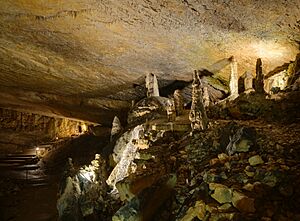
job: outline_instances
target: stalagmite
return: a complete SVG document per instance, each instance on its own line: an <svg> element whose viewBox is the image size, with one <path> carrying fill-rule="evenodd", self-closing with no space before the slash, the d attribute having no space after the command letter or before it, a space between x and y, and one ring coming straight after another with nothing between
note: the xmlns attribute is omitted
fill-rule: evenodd
<svg viewBox="0 0 300 221"><path fill-rule="evenodd" d="M150 73L146 75L146 83L147 93L147 97L158 96L159 96L159 91L158 82L156 77L157 76L151 73Z"/></svg>
<svg viewBox="0 0 300 221"><path fill-rule="evenodd" d="M245 93L248 93L254 91L253 86L253 79L254 77L251 72L247 71L246 73L245 71L244 77L244 81Z"/></svg>
<svg viewBox="0 0 300 221"><path fill-rule="evenodd" d="M191 123L192 130L204 130L206 129L208 125L208 121L207 117L203 103L202 90L201 80L197 71L194 72L192 87L192 103L191 110L189 116Z"/></svg>
<svg viewBox="0 0 300 221"><path fill-rule="evenodd" d="M176 111L174 101L174 99L169 99L167 103L167 108L166 106L167 111L167 115L169 123L170 122L174 122L176 118Z"/></svg>
<svg viewBox="0 0 300 221"><path fill-rule="evenodd" d="M174 95L174 99L176 114L178 116L182 115L184 106L183 98L181 93L180 90L175 90Z"/></svg>
<svg viewBox="0 0 300 221"><path fill-rule="evenodd" d="M116 116L115 116L112 124L111 135L110 140L112 141L115 136L119 134L122 129L122 128L119 118Z"/></svg>
<svg viewBox="0 0 300 221"><path fill-rule="evenodd" d="M255 87L255 91L258 93L264 93L264 85L262 69L262 63L261 58L258 58L256 64L256 74Z"/></svg>
<svg viewBox="0 0 300 221"><path fill-rule="evenodd" d="M210 104L210 100L208 91L208 87L206 86L204 86L203 89L203 101L204 107L208 107Z"/></svg>
<svg viewBox="0 0 300 221"><path fill-rule="evenodd" d="M230 99L232 99L232 100L237 98L239 94L238 93L238 78L237 63L234 57L231 57L231 71L229 87L230 87Z"/></svg>

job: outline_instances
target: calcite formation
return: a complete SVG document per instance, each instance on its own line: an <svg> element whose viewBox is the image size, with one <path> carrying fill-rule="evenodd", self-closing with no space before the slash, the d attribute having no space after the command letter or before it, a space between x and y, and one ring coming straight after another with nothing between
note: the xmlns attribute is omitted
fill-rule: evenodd
<svg viewBox="0 0 300 221"><path fill-rule="evenodd" d="M194 71L194 78L192 86L192 103L191 110L189 116L191 123L192 130L204 130L206 129L208 125L208 121L203 103L202 86L201 77L200 79L198 71Z"/></svg>

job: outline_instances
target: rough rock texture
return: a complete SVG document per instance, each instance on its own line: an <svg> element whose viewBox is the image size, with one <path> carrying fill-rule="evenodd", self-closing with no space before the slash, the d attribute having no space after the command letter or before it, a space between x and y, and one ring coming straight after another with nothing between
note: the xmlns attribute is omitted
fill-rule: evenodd
<svg viewBox="0 0 300 221"><path fill-rule="evenodd" d="M299 0L256 1L252 0L213 1L207 0L202 1L190 0L163 1L153 0L124 1L108 0L103 1L89 0L64 1L54 0L46 1L0 0L0 83L1 89L0 106L38 111L101 122L110 123L116 113L109 114L109 109L114 111L129 104L122 101L130 101L138 96L137 90L129 90L133 83L139 82L148 73L153 72L159 78L191 80L190 70L208 66L219 60L233 55L237 58L240 74L248 70L254 72L255 61L258 57L262 58L265 72L275 68L277 64L288 62L294 57L298 49L296 43L299 38ZM92 110L88 108L91 102L97 103ZM229 70L225 69L222 74L228 78ZM36 109L37 105L42 105L44 109ZM103 118L104 111L109 117ZM21 95L24 91L27 95Z"/></svg>
<svg viewBox="0 0 300 221"><path fill-rule="evenodd" d="M11 110L1 109L0 107L0 131L1 129L0 138L0 152L8 152L21 151L25 147L31 147L40 143L60 138L70 137L73 135L79 135L87 130L88 125L84 122L76 121L64 118L59 118L51 117L35 114L25 113Z"/></svg>

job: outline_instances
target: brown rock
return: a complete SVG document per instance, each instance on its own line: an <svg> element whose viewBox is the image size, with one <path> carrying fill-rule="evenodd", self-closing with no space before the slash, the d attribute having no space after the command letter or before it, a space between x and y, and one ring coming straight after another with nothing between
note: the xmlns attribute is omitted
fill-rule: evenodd
<svg viewBox="0 0 300 221"><path fill-rule="evenodd" d="M254 213L256 210L254 204L254 199L250 198L243 194L236 191L233 192L232 202L235 208L236 208L240 211L246 213Z"/></svg>

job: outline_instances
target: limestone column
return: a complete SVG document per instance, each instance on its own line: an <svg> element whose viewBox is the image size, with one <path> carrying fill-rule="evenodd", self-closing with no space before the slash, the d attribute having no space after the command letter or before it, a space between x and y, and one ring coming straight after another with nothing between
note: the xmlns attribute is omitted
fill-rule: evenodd
<svg viewBox="0 0 300 221"><path fill-rule="evenodd" d="M230 95L231 99L233 99L237 98L239 94L238 93L238 76L237 63L234 57L231 57L231 68L230 81L229 85L230 89Z"/></svg>
<svg viewBox="0 0 300 221"><path fill-rule="evenodd" d="M175 90L174 95L174 99L176 114L178 116L183 114L183 110L184 106L183 98L181 93L180 90Z"/></svg>
<svg viewBox="0 0 300 221"><path fill-rule="evenodd" d="M208 121L205 109L203 104L202 85L201 80L197 71L194 72L192 87L192 103L191 110L189 115L189 119L191 122L192 131L198 130L203 130L207 129L208 123Z"/></svg>
<svg viewBox="0 0 300 221"><path fill-rule="evenodd" d="M244 81L245 93L250 93L248 92L254 91L253 86L253 81L254 77L250 71L247 71L244 75Z"/></svg>
<svg viewBox="0 0 300 221"><path fill-rule="evenodd" d="M261 58L258 58L256 64L256 74L255 87L255 91L258 93L264 93L264 85L262 69L262 63Z"/></svg>
<svg viewBox="0 0 300 221"><path fill-rule="evenodd" d="M159 94L159 90L158 83L156 75L153 74L153 96L161 96Z"/></svg>
<svg viewBox="0 0 300 221"><path fill-rule="evenodd" d="M151 73L150 73L146 75L146 83L147 93L147 97L158 96L159 96L159 93L158 82L156 77L157 76Z"/></svg>

